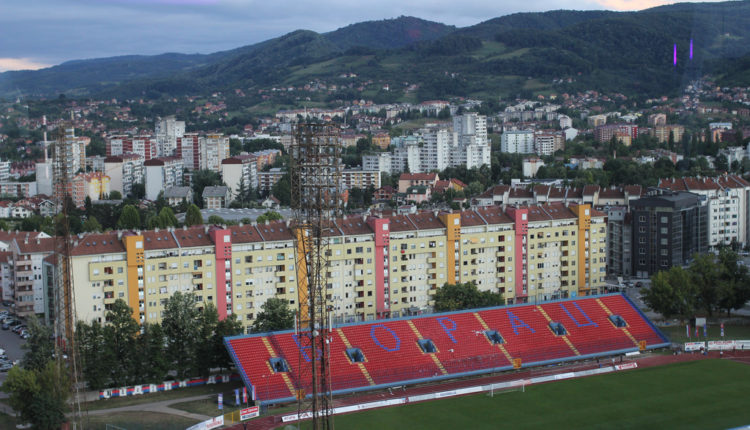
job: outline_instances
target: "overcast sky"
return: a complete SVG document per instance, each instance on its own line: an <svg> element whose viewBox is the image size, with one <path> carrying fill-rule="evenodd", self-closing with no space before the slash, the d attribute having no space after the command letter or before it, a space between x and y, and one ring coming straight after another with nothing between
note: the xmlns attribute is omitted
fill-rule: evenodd
<svg viewBox="0 0 750 430"><path fill-rule="evenodd" d="M385 0L372 1L350 0L104 0L0 0L0 71L41 68L75 59L86 59L131 54L157 54L167 52L194 53L210 53L255 43L299 29L327 32L357 22L408 15L462 27L512 13L567 9L587 10L591 9L636 10L673 2L661 0Z"/></svg>

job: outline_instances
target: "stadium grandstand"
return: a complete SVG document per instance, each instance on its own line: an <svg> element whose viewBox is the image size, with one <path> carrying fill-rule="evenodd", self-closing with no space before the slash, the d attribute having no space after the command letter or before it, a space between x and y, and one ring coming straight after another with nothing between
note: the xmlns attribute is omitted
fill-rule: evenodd
<svg viewBox="0 0 750 430"><path fill-rule="evenodd" d="M670 342L626 296L618 294L560 300L536 305L513 305L335 326L330 339L330 365L333 394L369 390L463 376L605 356L668 346ZM245 335L225 338L225 344L249 391L254 393L256 401L263 403L278 403L292 400L311 383L299 380L299 357L310 362L312 351L300 349L295 330Z"/></svg>

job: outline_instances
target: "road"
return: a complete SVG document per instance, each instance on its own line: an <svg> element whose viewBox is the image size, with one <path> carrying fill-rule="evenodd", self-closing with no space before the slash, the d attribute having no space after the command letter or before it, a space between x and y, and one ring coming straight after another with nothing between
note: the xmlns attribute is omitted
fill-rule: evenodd
<svg viewBox="0 0 750 430"><path fill-rule="evenodd" d="M24 351L21 347L26 341L22 339L16 334L9 330L0 330L0 348L4 349L6 353L11 361L20 360L24 354ZM7 375L6 371L5 372L0 373L0 385L3 383ZM7 398L7 394L3 392L0 392L0 398ZM10 310L1 306L0 306L0 310Z"/></svg>

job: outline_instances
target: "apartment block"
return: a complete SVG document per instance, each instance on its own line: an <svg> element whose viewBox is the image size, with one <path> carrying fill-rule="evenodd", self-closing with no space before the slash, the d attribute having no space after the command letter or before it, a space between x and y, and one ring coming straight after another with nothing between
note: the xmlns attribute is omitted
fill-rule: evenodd
<svg viewBox="0 0 750 430"><path fill-rule="evenodd" d="M223 181L230 188L230 199L235 199L239 194L240 189L244 187L245 190L258 188L258 180L257 157L250 154L244 154L224 159L221 163L221 172Z"/></svg>
<svg viewBox="0 0 750 430"><path fill-rule="evenodd" d="M132 153L140 155L145 160L149 160L157 156L156 140L150 135L138 135L134 136L128 135L113 135L106 138L106 157L115 156L127 153Z"/></svg>
<svg viewBox="0 0 750 430"><path fill-rule="evenodd" d="M178 157L161 157L148 160L144 163L145 171L145 184L146 198L150 200L157 200L159 193L170 187L183 186L183 176L184 164L182 159Z"/></svg>
<svg viewBox="0 0 750 430"><path fill-rule="evenodd" d="M687 192L675 192L641 198L631 203L633 256L633 275L640 278L648 277L661 270L666 270L673 266L682 266L688 263L695 253L705 253L708 249L707 237L708 223L708 208L701 203L701 196Z"/></svg>
<svg viewBox="0 0 750 430"><path fill-rule="evenodd" d="M534 130L507 130L502 133L501 138L501 152L506 153L535 153L534 144Z"/></svg>
<svg viewBox="0 0 750 430"><path fill-rule="evenodd" d="M144 159L141 155L129 153L125 153L119 155L106 157L104 161L104 172L110 179L110 191L118 191L124 196L130 194L134 184L144 183L145 179Z"/></svg>
<svg viewBox="0 0 750 430"><path fill-rule="evenodd" d="M329 240L326 297L337 321L360 321L411 315L432 310L432 294L445 283L475 282L480 290L503 292L506 303L524 303L596 293L603 287L606 267L606 227L604 214L591 209L588 205L567 206L558 204L524 207L489 207L458 213L425 212L384 218L355 216L333 220L326 232ZM161 321L167 299L177 291L196 293L197 307L213 302L222 318L235 313L247 330L266 299L278 296L296 307L299 293L297 280L305 270L295 266L295 231L284 221L228 227L213 226L147 231L123 231L78 236L74 244L72 263L78 319L104 321L106 312L118 297L126 300L134 310L134 318L142 323Z"/></svg>
<svg viewBox="0 0 750 430"><path fill-rule="evenodd" d="M166 156L171 156L175 155L177 144L177 139L182 137L185 132L185 121L177 121L174 116L167 116L169 117L157 119L155 123L155 131L157 155L161 157Z"/></svg>

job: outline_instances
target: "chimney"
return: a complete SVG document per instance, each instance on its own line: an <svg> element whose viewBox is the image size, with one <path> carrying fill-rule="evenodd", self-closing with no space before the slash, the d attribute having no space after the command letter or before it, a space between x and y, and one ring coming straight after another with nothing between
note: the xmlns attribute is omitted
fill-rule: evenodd
<svg viewBox="0 0 750 430"><path fill-rule="evenodd" d="M122 232L123 231L119 230L117 232L117 239L120 240L122 239Z"/></svg>
<svg viewBox="0 0 750 430"><path fill-rule="evenodd" d="M155 227L154 230L155 233L158 233L159 232L159 228L157 227Z"/></svg>

